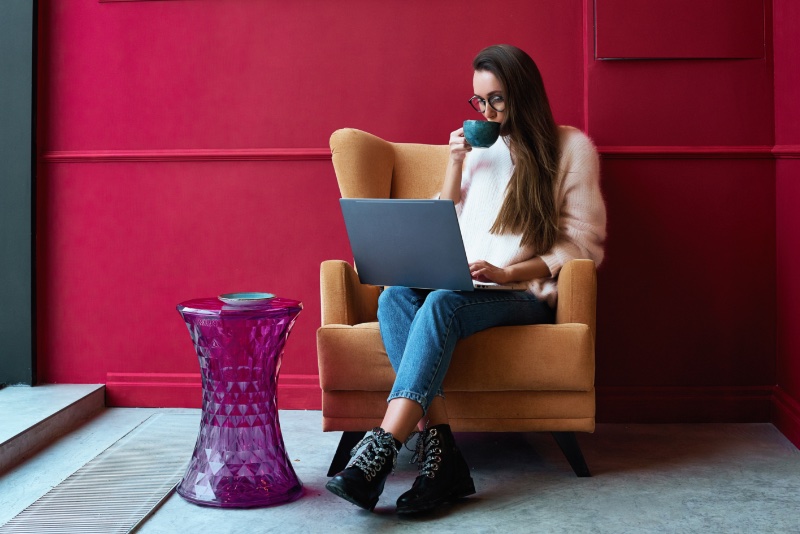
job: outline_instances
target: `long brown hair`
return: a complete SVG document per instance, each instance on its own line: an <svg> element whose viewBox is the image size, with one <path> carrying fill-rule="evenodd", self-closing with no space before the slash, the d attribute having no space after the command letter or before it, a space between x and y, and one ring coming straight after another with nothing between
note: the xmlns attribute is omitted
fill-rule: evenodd
<svg viewBox="0 0 800 534"><path fill-rule="evenodd" d="M555 197L560 153L557 125L554 120L541 75L533 59L523 51L511 45L493 45L478 53L473 62L474 71L490 71L501 84L506 105L502 133L508 136L508 142L515 164L503 204L491 232L497 234L508 232L522 233L522 245L532 246L536 254L544 254L554 245L558 232L558 208Z"/></svg>

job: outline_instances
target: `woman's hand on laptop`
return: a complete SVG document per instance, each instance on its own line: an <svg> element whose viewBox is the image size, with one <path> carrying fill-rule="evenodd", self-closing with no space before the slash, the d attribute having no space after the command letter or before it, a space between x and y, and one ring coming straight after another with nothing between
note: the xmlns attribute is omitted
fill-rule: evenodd
<svg viewBox="0 0 800 534"><path fill-rule="evenodd" d="M495 266L483 260L479 260L469 264L470 272L473 279L483 282L492 282L500 284L506 284L523 281L550 277L551 275L549 268L545 262L539 257L535 257L524 261L501 268Z"/></svg>
<svg viewBox="0 0 800 534"><path fill-rule="evenodd" d="M469 264L470 272L473 279L482 282L491 282L499 284L505 284L511 282L508 274L505 269L495 266L483 260L479 260Z"/></svg>

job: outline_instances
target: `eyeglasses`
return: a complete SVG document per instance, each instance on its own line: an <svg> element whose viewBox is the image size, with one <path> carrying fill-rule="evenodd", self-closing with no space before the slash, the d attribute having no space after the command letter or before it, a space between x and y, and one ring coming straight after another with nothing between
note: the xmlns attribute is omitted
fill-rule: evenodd
<svg viewBox="0 0 800 534"><path fill-rule="evenodd" d="M504 98L500 95L493 95L488 100L488 105L497 112L503 112L505 109L505 103ZM467 101L478 113L485 113L486 109L487 101L479 96L475 95Z"/></svg>

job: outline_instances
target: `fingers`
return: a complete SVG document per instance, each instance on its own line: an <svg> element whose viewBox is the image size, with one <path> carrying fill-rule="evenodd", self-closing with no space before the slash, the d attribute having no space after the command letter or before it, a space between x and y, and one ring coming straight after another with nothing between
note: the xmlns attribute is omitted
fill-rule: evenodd
<svg viewBox="0 0 800 534"><path fill-rule="evenodd" d="M449 143L450 151L451 155L461 160L472 148L466 140L463 133L463 128L459 128L459 129L451 133Z"/></svg>
<svg viewBox="0 0 800 534"><path fill-rule="evenodd" d="M470 266L470 273L473 279L488 279L488 270L483 267L476 267Z"/></svg>
<svg viewBox="0 0 800 534"><path fill-rule="evenodd" d="M489 263L484 260L477 260L477 261L469 263L470 270L471 269L492 268L496 268L495 266Z"/></svg>
<svg viewBox="0 0 800 534"><path fill-rule="evenodd" d="M492 266L486 262L481 260L481 261L474 262L469 265L471 276L474 278L482 277L480 278L489 278L491 274Z"/></svg>
<svg viewBox="0 0 800 534"><path fill-rule="evenodd" d="M503 273L503 269L497 267L483 260L479 260L469 264L469 267L472 278L481 281L486 281L498 283L502 283Z"/></svg>
<svg viewBox="0 0 800 534"><path fill-rule="evenodd" d="M496 282L491 277L484 273L472 273L471 276L472 279L475 280L482 282Z"/></svg>

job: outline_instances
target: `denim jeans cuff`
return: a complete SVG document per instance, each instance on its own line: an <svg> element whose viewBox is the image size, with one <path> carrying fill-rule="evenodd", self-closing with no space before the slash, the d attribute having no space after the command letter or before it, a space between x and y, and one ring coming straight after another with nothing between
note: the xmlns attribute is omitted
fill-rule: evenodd
<svg viewBox="0 0 800 534"><path fill-rule="evenodd" d="M392 392L387 399L387 403L394 399L399 398L403 398L411 400L417 402L421 406L423 411L423 415L426 413L429 405L427 398L417 393L405 390L400 391Z"/></svg>

